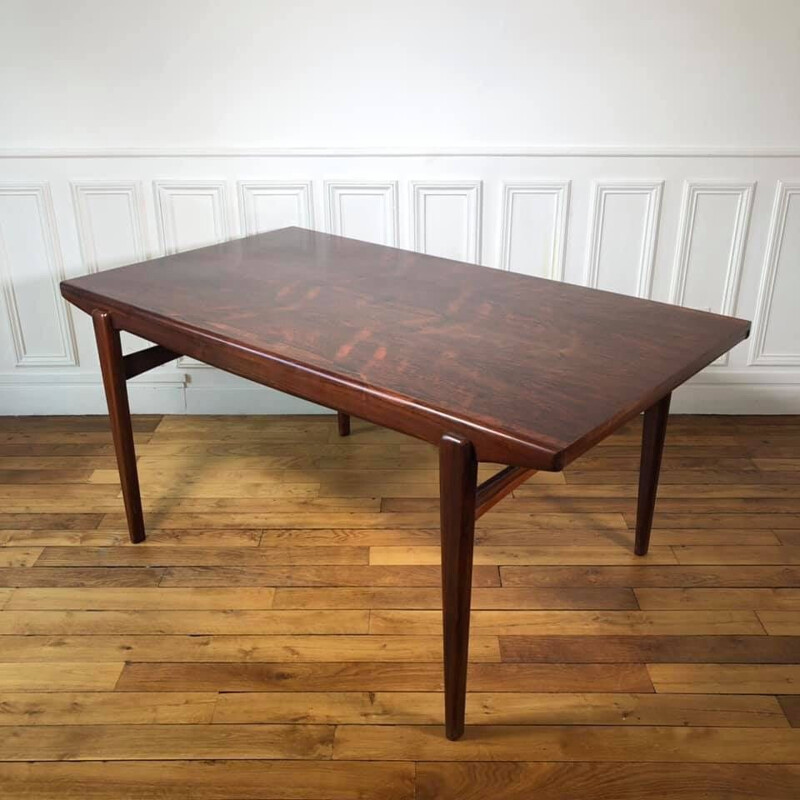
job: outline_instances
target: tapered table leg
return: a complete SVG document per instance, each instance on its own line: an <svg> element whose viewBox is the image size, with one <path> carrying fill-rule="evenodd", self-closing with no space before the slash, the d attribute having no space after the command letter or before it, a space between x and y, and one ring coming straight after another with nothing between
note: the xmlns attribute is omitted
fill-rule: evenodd
<svg viewBox="0 0 800 800"><path fill-rule="evenodd" d="M460 738L464 730L473 554L477 475L477 462L474 449L470 442L458 436L446 434L440 442L440 493L443 611L445 709L446 737L452 741Z"/></svg>
<svg viewBox="0 0 800 800"><path fill-rule="evenodd" d="M137 543L145 540L145 532L128 398L119 331L114 329L109 313L95 310L92 315L117 461L131 543Z"/></svg>
<svg viewBox="0 0 800 800"><path fill-rule="evenodd" d="M342 411L337 411L338 432L340 436L348 436L350 433L350 416Z"/></svg>
<svg viewBox="0 0 800 800"><path fill-rule="evenodd" d="M642 556L648 552L652 524L670 404L671 394L668 394L648 409L644 415L635 539L635 554Z"/></svg>

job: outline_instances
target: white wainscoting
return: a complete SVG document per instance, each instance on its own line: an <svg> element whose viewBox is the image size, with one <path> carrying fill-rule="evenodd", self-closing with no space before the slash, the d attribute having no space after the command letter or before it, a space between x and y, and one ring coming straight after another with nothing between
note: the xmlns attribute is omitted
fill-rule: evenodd
<svg viewBox="0 0 800 800"><path fill-rule="evenodd" d="M554 280L564 280L570 181L521 184L506 184L504 190L502 230L502 249L499 266L503 269Z"/></svg>
<svg viewBox="0 0 800 800"><path fill-rule="evenodd" d="M398 246L398 185L396 181L381 183L373 183L342 181L325 181L325 189L327 230L332 233L388 246Z"/></svg>
<svg viewBox="0 0 800 800"><path fill-rule="evenodd" d="M62 302L57 287L61 279L289 225L298 225L514 271L753 319L753 336L676 392L674 410L716 413L800 413L800 153L708 151L504 151L493 152L304 151L0 153L0 274L3 292L0 319L0 414L103 412L105 406L89 318ZM130 382L133 410L176 413L286 413L320 410L314 406L183 358ZM126 352L145 345L141 340L125 336Z"/></svg>
<svg viewBox="0 0 800 800"><path fill-rule="evenodd" d="M10 344L10 363L14 368L77 366L77 352L71 315L60 297L58 283L65 277L50 189L47 183L0 185L0 272L2 276L5 311L8 325L6 329Z"/></svg>
<svg viewBox="0 0 800 800"><path fill-rule="evenodd" d="M271 231L283 227L294 226L314 228L312 193L312 185L310 181L285 182L253 181L243 181L238 184L239 207L241 224L241 235L247 236Z"/></svg>
<svg viewBox="0 0 800 800"><path fill-rule="evenodd" d="M584 282L587 286L644 298L650 298L660 216L663 181L596 182L593 193L593 203Z"/></svg>
<svg viewBox="0 0 800 800"><path fill-rule="evenodd" d="M412 186L413 198L412 210L414 229L413 249L431 255L475 263L481 263L482 196L482 181L459 182L455 181L446 183L413 182Z"/></svg>

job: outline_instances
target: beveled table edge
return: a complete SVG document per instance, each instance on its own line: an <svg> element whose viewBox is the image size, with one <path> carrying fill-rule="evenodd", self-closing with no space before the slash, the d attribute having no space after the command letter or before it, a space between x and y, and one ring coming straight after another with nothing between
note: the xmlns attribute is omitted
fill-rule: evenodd
<svg viewBox="0 0 800 800"><path fill-rule="evenodd" d="M644 411L750 335L751 322L726 315L725 320L741 323L727 339L711 347L636 401L571 442L556 440L544 435L533 438L522 436L497 425L490 425L452 414L444 409L403 394L382 389L295 359L249 346L237 340L90 291L74 284L71 279L60 282L61 296L88 314L96 310L109 311L116 328L135 334L175 351L241 377L300 398L350 414L437 445L445 433L457 433L473 441L478 460L546 471L559 471L635 416Z"/></svg>
<svg viewBox="0 0 800 800"><path fill-rule="evenodd" d="M553 471L562 469L565 443L553 441L549 444L528 440L503 429L454 416L445 410L398 393L390 392L284 356L253 348L224 336L77 288L65 280L61 285L61 293L70 302L89 314L96 310L108 311L116 328L129 332L228 372L278 390L361 418L437 445L445 433L457 433L467 437L473 442L480 460Z"/></svg>

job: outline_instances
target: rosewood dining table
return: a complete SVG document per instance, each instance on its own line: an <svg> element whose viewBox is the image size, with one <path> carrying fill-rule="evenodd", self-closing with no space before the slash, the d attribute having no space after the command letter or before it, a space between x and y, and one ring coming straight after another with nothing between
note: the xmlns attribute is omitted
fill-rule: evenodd
<svg viewBox="0 0 800 800"><path fill-rule="evenodd" d="M350 414L429 442L439 449L446 736L458 740L464 729L474 527L476 520L537 470L559 471L642 411L644 416L634 553L644 557L648 549L671 394L674 389L749 335L748 321L416 253L292 227L68 280L61 284L62 295L93 318L131 542L143 542L145 533L126 384L126 380L183 355L338 411L339 433L348 435ZM152 347L123 356L119 332L128 331L155 343ZM505 468L480 485L476 482L478 462L498 463Z"/></svg>

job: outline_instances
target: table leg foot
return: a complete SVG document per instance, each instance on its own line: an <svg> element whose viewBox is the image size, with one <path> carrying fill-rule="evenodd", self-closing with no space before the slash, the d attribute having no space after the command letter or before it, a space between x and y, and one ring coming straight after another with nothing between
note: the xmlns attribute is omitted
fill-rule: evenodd
<svg viewBox="0 0 800 800"><path fill-rule="evenodd" d="M340 411L337 411L337 415L338 431L340 436L348 436L350 433L350 415Z"/></svg>
<svg viewBox="0 0 800 800"><path fill-rule="evenodd" d="M92 315L111 426L131 543L137 543L145 540L145 532L128 398L126 386L126 378L119 333L113 326L111 318L107 312L96 310Z"/></svg>
<svg viewBox="0 0 800 800"><path fill-rule="evenodd" d="M645 411L644 416L639 484L634 553L640 556L646 555L648 551L664 444L668 418L671 394L667 395Z"/></svg>
<svg viewBox="0 0 800 800"><path fill-rule="evenodd" d="M444 669L446 737L451 740L459 739L464 731L473 555L477 477L477 461L474 449L470 441L447 433L440 442L440 492L443 610Z"/></svg>

